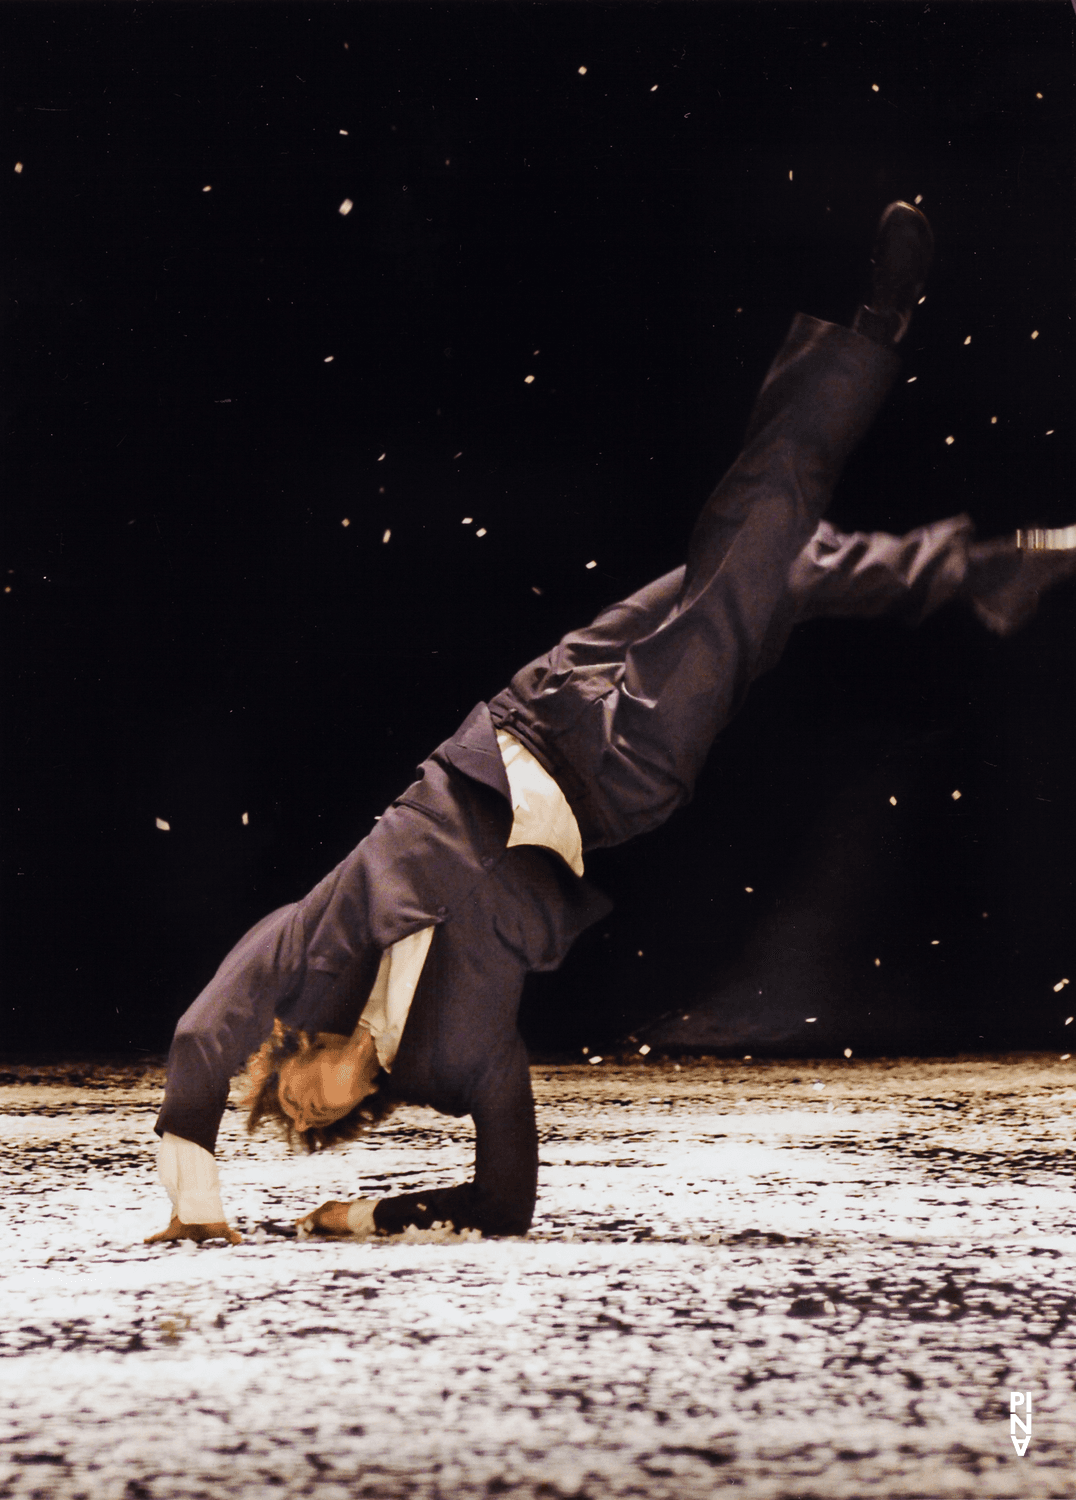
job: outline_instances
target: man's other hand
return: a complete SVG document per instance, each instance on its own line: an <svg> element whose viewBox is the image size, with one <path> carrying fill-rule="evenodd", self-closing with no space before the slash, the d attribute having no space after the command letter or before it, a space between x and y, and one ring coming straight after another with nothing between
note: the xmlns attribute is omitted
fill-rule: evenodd
<svg viewBox="0 0 1076 1500"><path fill-rule="evenodd" d="M374 1232L373 1215L374 1201L358 1199L350 1201L330 1201L296 1221L300 1234L316 1233L347 1236Z"/></svg>
<svg viewBox="0 0 1076 1500"><path fill-rule="evenodd" d="M242 1236L223 1221L204 1224L185 1224L174 1216L167 1228L145 1239L143 1243L150 1244L180 1240L191 1240L198 1243L214 1239L223 1239L233 1245L242 1243Z"/></svg>

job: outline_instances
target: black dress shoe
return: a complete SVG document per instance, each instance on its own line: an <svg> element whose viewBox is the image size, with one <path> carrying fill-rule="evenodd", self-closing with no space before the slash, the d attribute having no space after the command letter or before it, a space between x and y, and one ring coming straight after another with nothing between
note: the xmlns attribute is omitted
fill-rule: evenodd
<svg viewBox="0 0 1076 1500"><path fill-rule="evenodd" d="M962 591L982 624L999 636L1008 637L1032 618L1043 595L1057 584L1076 577L1076 529L1076 525L1065 528L1018 530L1015 537L971 544L968 555L968 569Z"/></svg>
<svg viewBox="0 0 1076 1500"><path fill-rule="evenodd" d="M909 203L898 201L887 206L880 219L871 258L871 283L868 303L858 310L852 325L854 330L890 347L899 343L907 331L913 311L920 300L933 257L933 234L925 215Z"/></svg>

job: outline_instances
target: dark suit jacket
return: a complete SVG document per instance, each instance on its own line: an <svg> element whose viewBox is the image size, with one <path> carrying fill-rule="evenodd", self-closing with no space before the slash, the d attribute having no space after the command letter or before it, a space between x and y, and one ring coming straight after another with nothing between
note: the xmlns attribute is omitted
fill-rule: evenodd
<svg viewBox="0 0 1076 1500"><path fill-rule="evenodd" d="M480 703L457 732L421 765L419 778L395 801L359 846L301 901L271 914L243 938L178 1024L171 1050L165 1099L156 1126L213 1150L231 1079L270 1032L277 1015L291 1026L349 1034L357 1024L384 949L416 930L437 927L388 1084L395 1097L457 1115L472 1114L476 1129L476 1170L472 1184L386 1200L378 1205L375 1222L384 1229L445 1219L489 1233L526 1232L533 1211L537 1174L536 1132L526 1052L516 1024L525 973L558 967L579 933L607 912L611 904L551 851L525 846L507 849L512 817L509 787L488 708Z"/></svg>

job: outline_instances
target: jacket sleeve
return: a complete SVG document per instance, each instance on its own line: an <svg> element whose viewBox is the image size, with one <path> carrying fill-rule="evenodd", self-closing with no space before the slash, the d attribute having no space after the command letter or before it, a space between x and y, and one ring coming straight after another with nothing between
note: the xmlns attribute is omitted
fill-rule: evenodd
<svg viewBox="0 0 1076 1500"><path fill-rule="evenodd" d="M525 1234L531 1224L537 1195L538 1153L535 1111L525 1047L519 1036L501 1060L490 1068L476 1089L472 1112L475 1128L475 1167L473 1181L455 1186L399 1195L379 1201L374 1208L374 1226L384 1233L397 1233L411 1225L426 1229L438 1222L451 1222L457 1230L473 1228L488 1236Z"/></svg>

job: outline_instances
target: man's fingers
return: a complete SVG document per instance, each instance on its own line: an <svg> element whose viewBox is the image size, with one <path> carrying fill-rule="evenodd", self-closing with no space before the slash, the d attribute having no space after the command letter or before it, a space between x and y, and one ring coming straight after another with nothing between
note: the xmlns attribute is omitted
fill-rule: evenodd
<svg viewBox="0 0 1076 1500"><path fill-rule="evenodd" d="M198 1244L213 1239L223 1239L233 1245L243 1243L243 1237L224 1221L205 1224L185 1224L174 1216L167 1228L145 1239L144 1243L149 1244L181 1240L191 1240Z"/></svg>
<svg viewBox="0 0 1076 1500"><path fill-rule="evenodd" d="M173 1217L168 1226L164 1229L144 1239L144 1244L150 1244L174 1240L181 1237L184 1227L177 1218Z"/></svg>

